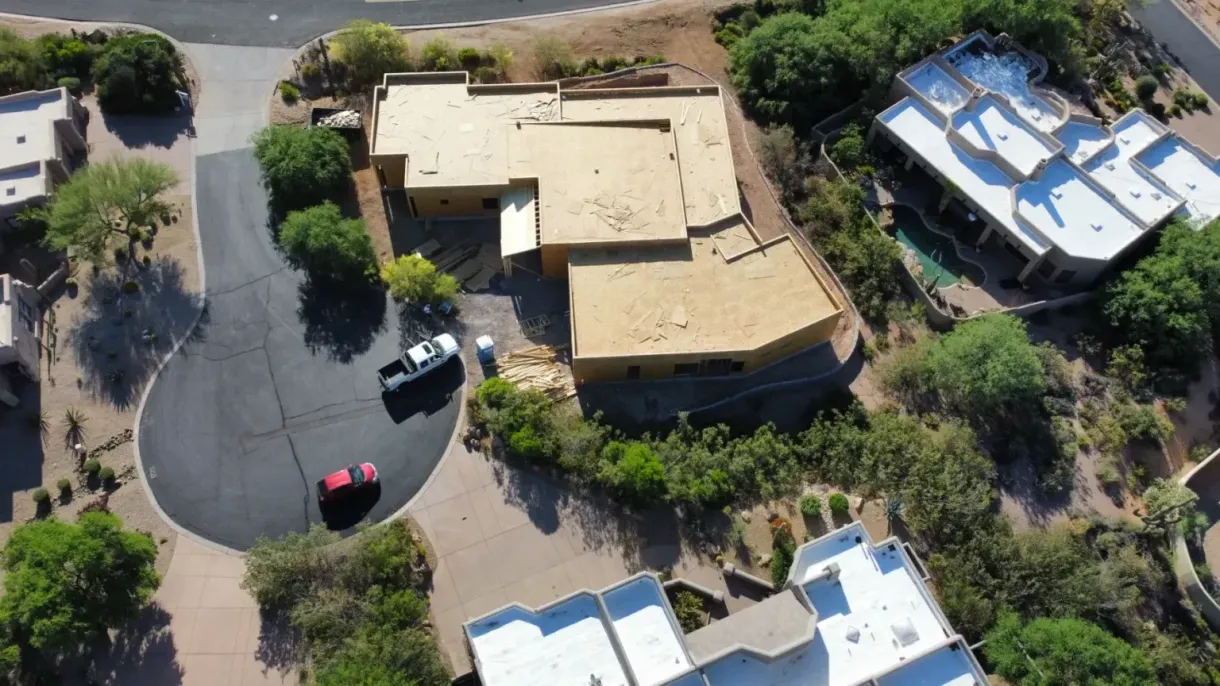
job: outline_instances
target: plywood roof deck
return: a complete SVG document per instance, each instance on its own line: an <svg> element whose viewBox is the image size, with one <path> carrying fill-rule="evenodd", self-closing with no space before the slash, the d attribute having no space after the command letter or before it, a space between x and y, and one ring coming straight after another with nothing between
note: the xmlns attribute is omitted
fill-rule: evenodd
<svg viewBox="0 0 1220 686"><path fill-rule="evenodd" d="M741 211L724 106L718 86L649 88L599 89L562 92L562 118L566 121L653 119L667 119L672 122L684 188L687 220L691 226L705 226Z"/></svg>
<svg viewBox="0 0 1220 686"><path fill-rule="evenodd" d="M406 154L406 184L407 188L508 185L506 125L518 121L535 122L559 119L558 85L553 83L498 86L468 85L466 72L432 74L387 75L386 84L377 88L372 154Z"/></svg>
<svg viewBox="0 0 1220 686"><path fill-rule="evenodd" d="M569 123L508 125L508 174L513 179L536 178L538 182L543 245L603 245L623 242L662 241L685 241L687 235L682 186L673 134L667 121L598 123L594 124Z"/></svg>
<svg viewBox="0 0 1220 686"><path fill-rule="evenodd" d="M764 245L758 243L743 217L738 215L705 229L691 229L689 243L628 249L573 249L569 254L574 353L582 357L701 352L735 352L752 350L838 313L841 309L788 236Z"/></svg>

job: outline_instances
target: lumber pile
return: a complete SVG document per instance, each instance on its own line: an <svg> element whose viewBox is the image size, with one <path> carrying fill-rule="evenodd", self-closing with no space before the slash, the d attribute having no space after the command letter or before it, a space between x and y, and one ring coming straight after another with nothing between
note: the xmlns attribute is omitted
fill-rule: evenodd
<svg viewBox="0 0 1220 686"><path fill-rule="evenodd" d="M515 384L520 388L538 390L544 393L553 401L560 401L574 396L576 392L573 377L558 361L558 351L562 349L544 345L536 345L504 355L497 360L497 370L500 377Z"/></svg>

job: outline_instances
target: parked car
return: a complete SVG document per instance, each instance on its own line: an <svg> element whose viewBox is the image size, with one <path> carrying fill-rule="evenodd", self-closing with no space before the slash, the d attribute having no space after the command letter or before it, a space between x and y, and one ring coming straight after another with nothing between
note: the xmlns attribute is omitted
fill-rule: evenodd
<svg viewBox="0 0 1220 686"><path fill-rule="evenodd" d="M341 498L379 483L379 476L375 466L370 463L365 463L358 465L352 465L331 474L318 481L317 486L318 497L321 502L329 502L336 499Z"/></svg>
<svg viewBox="0 0 1220 686"><path fill-rule="evenodd" d="M429 341L423 342L411 348L400 358L378 370L378 380L385 391L395 391L403 385L419 378L437 368L458 353L459 347L453 336L449 334L442 334Z"/></svg>

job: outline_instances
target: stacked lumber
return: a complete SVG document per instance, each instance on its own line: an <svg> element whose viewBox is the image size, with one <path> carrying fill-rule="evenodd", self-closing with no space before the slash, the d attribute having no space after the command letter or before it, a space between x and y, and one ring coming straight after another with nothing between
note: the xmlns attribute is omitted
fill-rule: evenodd
<svg viewBox="0 0 1220 686"><path fill-rule="evenodd" d="M520 388L538 390L544 393L553 401L560 401L574 396L576 392L573 377L558 361L558 351L562 349L544 345L536 345L504 355L497 360L497 372L500 377L515 384Z"/></svg>

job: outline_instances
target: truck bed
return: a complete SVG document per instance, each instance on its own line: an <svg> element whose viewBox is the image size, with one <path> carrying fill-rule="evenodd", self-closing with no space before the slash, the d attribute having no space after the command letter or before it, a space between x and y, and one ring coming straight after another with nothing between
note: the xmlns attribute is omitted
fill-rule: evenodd
<svg viewBox="0 0 1220 686"><path fill-rule="evenodd" d="M409 371L407 365L402 359L397 359L392 362L382 367L378 371L378 377L384 381L388 382L400 375L406 375Z"/></svg>

